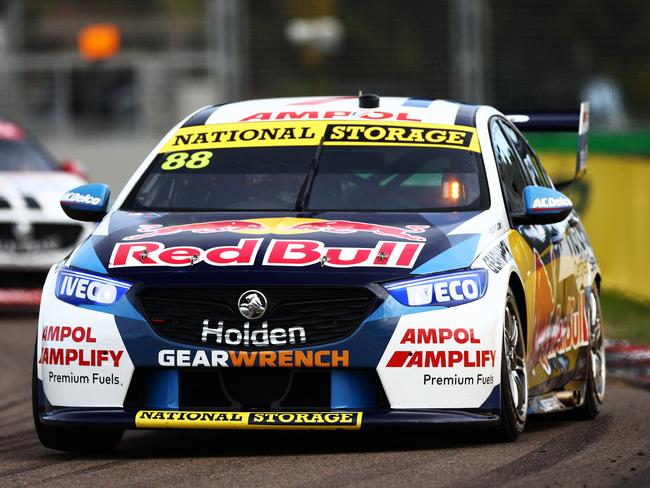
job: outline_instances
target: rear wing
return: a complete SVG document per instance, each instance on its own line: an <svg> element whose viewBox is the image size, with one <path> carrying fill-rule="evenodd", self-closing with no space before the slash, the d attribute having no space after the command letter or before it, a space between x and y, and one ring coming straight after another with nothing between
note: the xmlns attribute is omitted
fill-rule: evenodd
<svg viewBox="0 0 650 488"><path fill-rule="evenodd" d="M577 130L578 138L576 161L576 169L574 178L570 181L559 183L555 186L562 187L580 179L585 175L587 167L588 145L589 117L589 102L585 101L580 104L580 111L572 113L528 113L505 115L509 120L522 131L551 132L572 132Z"/></svg>

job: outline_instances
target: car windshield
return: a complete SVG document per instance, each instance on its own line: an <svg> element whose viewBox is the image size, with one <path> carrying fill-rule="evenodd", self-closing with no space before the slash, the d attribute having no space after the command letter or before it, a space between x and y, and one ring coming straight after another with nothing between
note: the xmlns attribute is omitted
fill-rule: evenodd
<svg viewBox="0 0 650 488"><path fill-rule="evenodd" d="M155 158L124 204L123 209L155 211L266 211L444 211L475 210L487 208L488 198L480 151L409 144L359 144L329 145L322 140L320 145L213 148L197 150L163 152Z"/></svg>
<svg viewBox="0 0 650 488"><path fill-rule="evenodd" d="M55 169L55 163L48 155L38 148L23 140L0 139L0 171L14 172L33 171L51 171Z"/></svg>

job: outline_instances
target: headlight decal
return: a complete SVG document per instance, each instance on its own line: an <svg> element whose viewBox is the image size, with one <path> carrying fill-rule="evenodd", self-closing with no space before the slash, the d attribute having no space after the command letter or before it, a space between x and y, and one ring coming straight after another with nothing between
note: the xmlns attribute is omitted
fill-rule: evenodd
<svg viewBox="0 0 650 488"><path fill-rule="evenodd" d="M383 285L389 294L399 302L404 305L413 307L432 306L451 307L471 302L479 299L485 295L488 279L488 272L484 269L474 269L465 271L427 277L402 280Z"/></svg>
<svg viewBox="0 0 650 488"><path fill-rule="evenodd" d="M58 274L55 293L57 298L65 302L75 305L110 305L118 301L131 287L130 283L112 279L105 277L73 270L69 268L61 268Z"/></svg>

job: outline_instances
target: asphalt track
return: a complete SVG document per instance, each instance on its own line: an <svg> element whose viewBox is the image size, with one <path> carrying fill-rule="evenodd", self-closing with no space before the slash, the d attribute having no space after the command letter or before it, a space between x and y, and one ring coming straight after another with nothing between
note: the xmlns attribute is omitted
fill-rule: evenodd
<svg viewBox="0 0 650 488"><path fill-rule="evenodd" d="M594 422L577 422L554 416L531 418L524 434L514 444L494 444L482 433L388 432L374 434L293 432L287 433L251 432L128 432L119 448L114 453L98 456L73 455L47 450L40 445L33 430L30 403L30 374L36 318L4 316L0 320L0 486L61 486L66 488L94 486L189 486L337 486L466 486L486 488L501 486L553 487L650 486L650 392L619 383L609 383L604 411Z"/></svg>

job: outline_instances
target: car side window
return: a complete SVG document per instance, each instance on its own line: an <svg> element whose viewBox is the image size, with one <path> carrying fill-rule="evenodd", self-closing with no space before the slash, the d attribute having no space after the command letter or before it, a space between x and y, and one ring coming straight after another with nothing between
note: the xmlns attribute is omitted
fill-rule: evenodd
<svg viewBox="0 0 650 488"><path fill-rule="evenodd" d="M523 189L528 184L524 175L519 158L512 148L501 128L499 124L494 121L491 125L490 129L492 145L499 172L507 208L510 214L524 214Z"/></svg>
<svg viewBox="0 0 650 488"><path fill-rule="evenodd" d="M503 130L517 152L532 183L537 186L551 187L550 180L543 169L539 160L522 137L506 123L500 121Z"/></svg>

